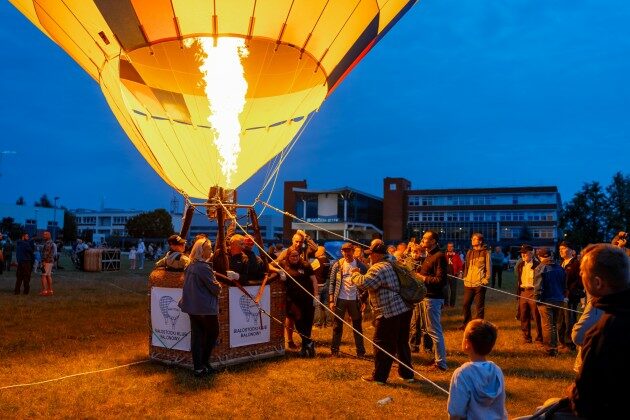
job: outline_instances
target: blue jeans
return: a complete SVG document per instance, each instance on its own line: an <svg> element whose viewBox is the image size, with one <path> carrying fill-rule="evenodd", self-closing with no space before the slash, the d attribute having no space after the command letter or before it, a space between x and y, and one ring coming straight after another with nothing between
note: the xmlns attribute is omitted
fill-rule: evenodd
<svg viewBox="0 0 630 420"><path fill-rule="evenodd" d="M557 324L560 313L560 309L556 307L548 306L544 304L538 304L538 308L541 316L543 339L543 344L546 351L557 351L558 340L557 329ZM564 303L562 302L549 302L552 304L560 306Z"/></svg>
<svg viewBox="0 0 630 420"><path fill-rule="evenodd" d="M444 299L425 298L422 303L424 306L427 318L427 334L432 338L434 345L434 358L437 365L442 368L447 368L446 358L445 343L441 322L441 311L444 304Z"/></svg>

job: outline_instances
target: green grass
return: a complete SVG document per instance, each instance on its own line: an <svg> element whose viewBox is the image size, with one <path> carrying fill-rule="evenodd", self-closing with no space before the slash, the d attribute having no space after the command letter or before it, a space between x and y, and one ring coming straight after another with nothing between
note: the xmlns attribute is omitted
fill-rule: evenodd
<svg viewBox="0 0 630 420"><path fill-rule="evenodd" d="M331 327L313 330L318 346L317 358L304 360L289 351L286 357L231 367L211 379L197 380L186 370L150 362L111 371L81 376L34 386L0 390L0 418L49 417L188 417L321 418L446 417L446 396L427 383L405 384L398 382L395 367L390 376L391 385L380 386L363 383L359 377L372 371L372 362L351 357L330 358ZM15 271L0 275L0 387L46 380L115 366L147 359L148 343L147 277L150 270L130 271L125 263L122 271L110 273L82 273L67 269L54 274L55 296L48 298L38 296L39 276L32 276L30 296L13 296ZM502 368L506 378L507 406L510 417L528 414L549 397L562 395L574 376L572 369L574 354L562 354L556 358L545 358L536 344L522 345L519 326L515 318L515 298L488 290L486 317L500 328L498 342L490 358ZM453 370L467 359L460 349L462 334L457 328L461 322L461 309L448 309L443 316L449 368L447 373L428 372L420 363L430 357L426 354L414 355L414 369L446 389ZM343 353L354 354L351 332L344 331ZM513 279L510 273L504 273L504 289L513 290ZM376 402L388 395L394 399L382 407ZM372 337L373 329L365 322L366 335Z"/></svg>

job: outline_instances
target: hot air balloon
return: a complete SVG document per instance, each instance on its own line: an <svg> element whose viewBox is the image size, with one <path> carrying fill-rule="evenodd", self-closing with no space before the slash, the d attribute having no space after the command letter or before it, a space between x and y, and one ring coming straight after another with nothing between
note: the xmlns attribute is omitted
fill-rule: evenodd
<svg viewBox="0 0 630 420"><path fill-rule="evenodd" d="M304 127L309 118L360 60L413 4L413 0L10 0L28 19L62 48L89 74L98 82L113 113L134 145L153 168L169 185L189 197L206 198L210 187L236 188L285 148ZM223 144L221 124L235 137ZM232 120L219 121L224 110L232 115Z"/></svg>

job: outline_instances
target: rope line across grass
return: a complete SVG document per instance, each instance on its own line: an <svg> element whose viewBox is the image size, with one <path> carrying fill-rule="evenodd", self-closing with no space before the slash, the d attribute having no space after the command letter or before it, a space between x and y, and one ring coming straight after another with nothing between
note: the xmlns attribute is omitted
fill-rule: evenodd
<svg viewBox="0 0 630 420"><path fill-rule="evenodd" d="M32 386L59 381L75 377L93 374L105 372L119 369L131 366L145 363L150 361L150 359L146 359L141 361L133 362L122 365L91 371L78 373L52 379L35 382L11 385L0 387L0 391L9 389Z"/></svg>

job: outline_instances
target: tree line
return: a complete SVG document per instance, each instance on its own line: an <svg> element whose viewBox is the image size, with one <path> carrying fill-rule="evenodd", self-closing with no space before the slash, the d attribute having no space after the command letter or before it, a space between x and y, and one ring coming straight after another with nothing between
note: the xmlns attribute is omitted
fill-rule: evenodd
<svg viewBox="0 0 630 420"><path fill-rule="evenodd" d="M591 243L608 242L620 231L627 231L630 227L630 176L617 172L613 177L610 184L605 187L596 181L584 184L581 190L576 193L570 201L564 203L561 213L559 226L563 231L564 239L570 241L579 248L583 247Z"/></svg>

